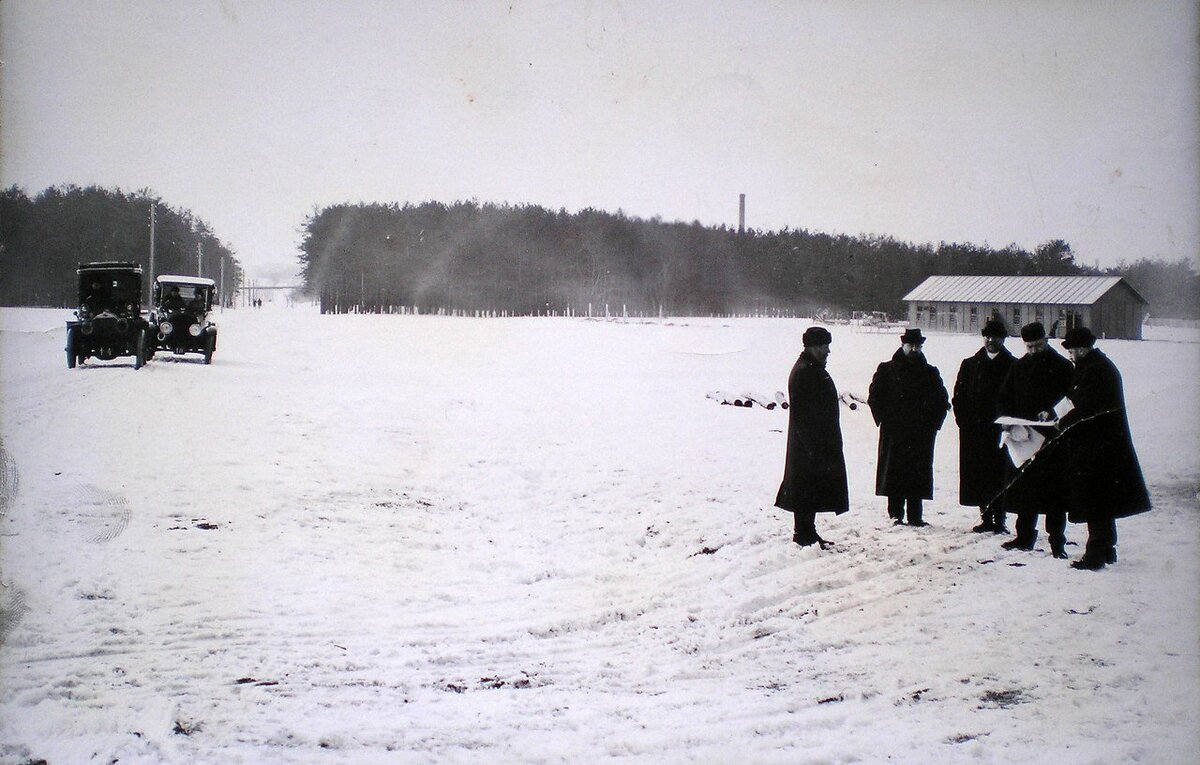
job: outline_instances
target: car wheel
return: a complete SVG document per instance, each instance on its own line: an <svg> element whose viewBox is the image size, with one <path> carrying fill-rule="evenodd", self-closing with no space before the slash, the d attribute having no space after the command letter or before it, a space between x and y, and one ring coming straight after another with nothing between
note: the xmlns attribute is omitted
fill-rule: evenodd
<svg viewBox="0 0 1200 765"><path fill-rule="evenodd" d="M210 335L205 339L204 360L204 364L210 364L215 347L215 338Z"/></svg>
<svg viewBox="0 0 1200 765"><path fill-rule="evenodd" d="M135 343L134 366L134 370L139 369L145 364L146 356L146 349L148 340L145 328L138 330Z"/></svg>
<svg viewBox="0 0 1200 765"><path fill-rule="evenodd" d="M67 329L66 349L67 365L70 370L76 367L78 356L76 349L77 341L77 332L76 328L72 327Z"/></svg>

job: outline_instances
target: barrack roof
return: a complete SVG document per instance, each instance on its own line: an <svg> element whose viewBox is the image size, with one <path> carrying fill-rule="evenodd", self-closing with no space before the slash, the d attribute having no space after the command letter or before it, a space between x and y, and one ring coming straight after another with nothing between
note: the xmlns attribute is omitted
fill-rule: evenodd
<svg viewBox="0 0 1200 765"><path fill-rule="evenodd" d="M1121 277L1111 276L987 276L935 275L929 277L905 296L904 301L940 302L1040 304L1091 305L1120 283L1139 301L1145 305L1146 300Z"/></svg>

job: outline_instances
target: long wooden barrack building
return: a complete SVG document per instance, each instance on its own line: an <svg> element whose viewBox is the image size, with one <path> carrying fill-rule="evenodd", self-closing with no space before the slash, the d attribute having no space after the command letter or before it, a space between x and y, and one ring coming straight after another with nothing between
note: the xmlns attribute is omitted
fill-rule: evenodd
<svg viewBox="0 0 1200 765"><path fill-rule="evenodd" d="M1148 309L1148 302L1121 277L1101 276L987 276L933 275L902 298L907 304L909 325L935 331L977 333L988 319L997 318L1003 321L1013 336L1019 334L1020 327L1034 321L1042 322L1051 336L1062 337L1073 326L1088 326L1097 337L1141 340L1142 323Z"/></svg>

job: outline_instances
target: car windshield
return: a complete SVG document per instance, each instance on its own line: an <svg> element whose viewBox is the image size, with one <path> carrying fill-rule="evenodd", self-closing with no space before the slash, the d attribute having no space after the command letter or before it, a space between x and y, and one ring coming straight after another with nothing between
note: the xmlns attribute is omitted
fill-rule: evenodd
<svg viewBox="0 0 1200 765"><path fill-rule="evenodd" d="M199 308L203 309L207 308L207 287L200 285L176 284L162 284L159 303L165 308L189 308L194 309Z"/></svg>
<svg viewBox="0 0 1200 765"><path fill-rule="evenodd" d="M80 290L83 304L97 310L115 307L119 308L130 304L137 306L141 301L141 285L137 274L129 273L85 273L80 276Z"/></svg>

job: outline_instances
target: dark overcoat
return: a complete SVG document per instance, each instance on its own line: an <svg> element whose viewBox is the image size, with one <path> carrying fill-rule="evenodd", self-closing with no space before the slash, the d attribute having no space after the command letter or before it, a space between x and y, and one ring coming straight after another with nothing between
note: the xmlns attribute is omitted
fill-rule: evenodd
<svg viewBox="0 0 1200 765"><path fill-rule="evenodd" d="M1074 372L1074 366L1051 346L1040 352L1025 354L1014 362L1000 389L998 409L1000 415L1035 420L1039 412L1050 411L1067 394ZM1040 453L1019 471L1006 456L1006 487L997 499L1002 503L992 508L1016 513L1023 511L1040 513L1066 511L1067 494L1063 478L1064 450L1051 448L1047 444ZM1048 437L1053 437L1053 429L1041 431Z"/></svg>
<svg viewBox="0 0 1200 765"><path fill-rule="evenodd" d="M789 423L784 474L774 505L788 511L845 513L849 508L847 478L843 450L838 395L834 382L822 365L805 350L796 361L789 376Z"/></svg>
<svg viewBox="0 0 1200 765"><path fill-rule="evenodd" d="M899 348L890 360L879 365L870 385L868 403L875 421L880 428L875 492L879 496L932 499L933 487L933 458L935 438L946 417L949 406L949 397L938 370L919 353L908 356Z"/></svg>
<svg viewBox="0 0 1200 765"><path fill-rule="evenodd" d="M955 421L959 429L960 482L959 491L959 504L973 506L986 506L1001 488L1004 482L1007 456L999 443L1002 428L994 423L998 413L999 390L1015 360L1007 348L1002 348L992 359L984 348L961 363L953 391L952 404Z"/></svg>
<svg viewBox="0 0 1200 765"><path fill-rule="evenodd" d="M1068 396L1074 408L1060 420L1062 448L1065 454L1066 482L1069 488L1069 516L1072 521L1081 522L1091 519L1120 518L1151 510L1151 501L1132 441L1125 405L1121 375L1111 360L1099 350L1093 349L1077 362Z"/></svg>

